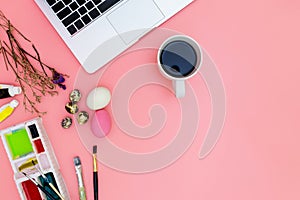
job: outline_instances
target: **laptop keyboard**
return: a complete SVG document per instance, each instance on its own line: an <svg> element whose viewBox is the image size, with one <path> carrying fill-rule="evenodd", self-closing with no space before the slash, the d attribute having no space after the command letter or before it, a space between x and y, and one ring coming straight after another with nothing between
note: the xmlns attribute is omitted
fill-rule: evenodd
<svg viewBox="0 0 300 200"><path fill-rule="evenodd" d="M49 5L71 35L73 35L80 30L84 28L89 24L96 20L100 16L112 7L123 0L46 0Z"/></svg>

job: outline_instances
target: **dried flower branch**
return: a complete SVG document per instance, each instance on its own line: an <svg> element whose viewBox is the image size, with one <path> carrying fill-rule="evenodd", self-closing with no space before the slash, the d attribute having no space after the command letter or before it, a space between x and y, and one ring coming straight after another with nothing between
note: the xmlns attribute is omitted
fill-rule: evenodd
<svg viewBox="0 0 300 200"><path fill-rule="evenodd" d="M42 96L51 95L51 96L59 94L56 89L56 85L63 89L66 89L66 87L63 83L65 82L65 77L68 77L68 75L57 72L55 69L47 65L42 61L39 53L35 46L15 27L11 24L9 19L6 18L4 14L0 10L0 30L5 31L4 32L7 37L7 41L0 38L0 53L3 57L4 63L7 70L11 70L15 75L16 80L20 86L22 90L23 96L23 103L25 110L32 113L36 113L40 116L46 113L38 110L37 103L41 103ZM21 38L25 42L31 44L32 50L35 53L30 53L21 46L21 43L15 38ZM47 75L51 72L51 76Z"/></svg>

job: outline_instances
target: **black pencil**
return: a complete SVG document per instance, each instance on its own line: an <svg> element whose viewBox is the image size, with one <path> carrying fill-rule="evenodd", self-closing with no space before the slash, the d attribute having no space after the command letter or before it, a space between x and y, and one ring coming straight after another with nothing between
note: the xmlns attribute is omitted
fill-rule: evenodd
<svg viewBox="0 0 300 200"><path fill-rule="evenodd" d="M94 195L94 200L98 200L98 175L97 160L96 158L97 154L97 146L95 146L97 145L93 146L93 179Z"/></svg>

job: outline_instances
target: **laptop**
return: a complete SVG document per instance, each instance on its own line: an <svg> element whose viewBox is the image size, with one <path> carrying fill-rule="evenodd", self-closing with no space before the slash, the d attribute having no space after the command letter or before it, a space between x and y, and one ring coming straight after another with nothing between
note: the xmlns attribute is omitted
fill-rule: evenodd
<svg viewBox="0 0 300 200"><path fill-rule="evenodd" d="M147 33L167 20L189 4L195 0L35 0L36 3L78 60L87 73L93 73L112 60L121 53L131 46Z"/></svg>

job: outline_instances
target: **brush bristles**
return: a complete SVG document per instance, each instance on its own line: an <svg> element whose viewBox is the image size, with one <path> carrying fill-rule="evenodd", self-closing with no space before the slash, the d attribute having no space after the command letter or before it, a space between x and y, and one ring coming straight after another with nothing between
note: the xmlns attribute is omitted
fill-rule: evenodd
<svg viewBox="0 0 300 200"><path fill-rule="evenodd" d="M93 154L97 154L97 145L94 145L93 148Z"/></svg>
<svg viewBox="0 0 300 200"><path fill-rule="evenodd" d="M74 165L77 166L81 165L81 162L79 157L77 155L75 158L74 156L73 162L74 160Z"/></svg>

